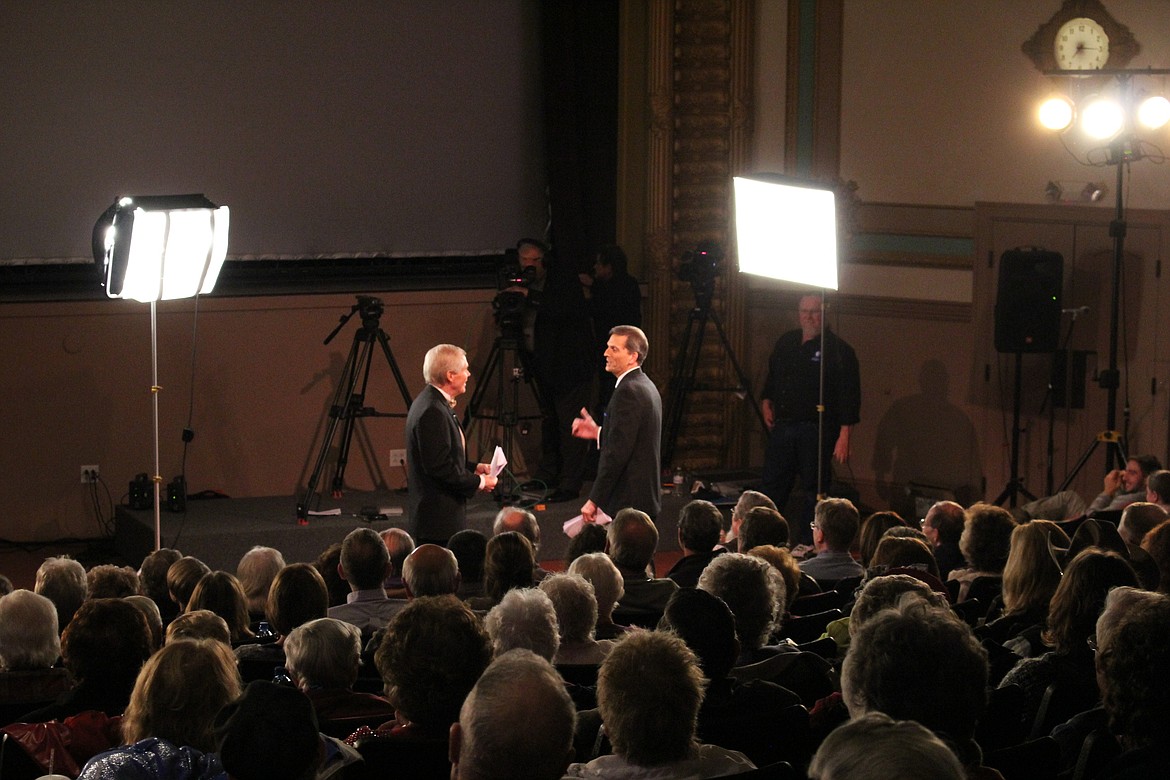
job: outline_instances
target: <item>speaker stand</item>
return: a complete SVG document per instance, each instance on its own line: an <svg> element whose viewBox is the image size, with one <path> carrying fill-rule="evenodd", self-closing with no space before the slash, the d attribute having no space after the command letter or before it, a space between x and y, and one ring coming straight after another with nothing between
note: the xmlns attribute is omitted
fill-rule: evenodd
<svg viewBox="0 0 1170 780"><path fill-rule="evenodd" d="M1017 506L1017 499L1020 494L1033 501L1037 497L1028 491L1019 475L1019 458L1021 427L1022 367L1022 352L1015 351L1015 369L1012 435L1010 461L1010 477L1004 488L994 502L995 505L1003 505L1006 500L1009 507L1013 508Z"/></svg>

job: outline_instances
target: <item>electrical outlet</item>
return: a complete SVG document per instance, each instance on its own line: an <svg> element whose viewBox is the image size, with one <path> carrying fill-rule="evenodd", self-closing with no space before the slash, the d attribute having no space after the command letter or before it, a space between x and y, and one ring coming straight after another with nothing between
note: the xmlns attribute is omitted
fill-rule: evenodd
<svg viewBox="0 0 1170 780"><path fill-rule="evenodd" d="M389 459L391 466L396 468L401 465L405 466L406 456L406 449L392 449L389 453Z"/></svg>
<svg viewBox="0 0 1170 780"><path fill-rule="evenodd" d="M82 465L80 468L80 478L81 484L90 484L98 481L100 474L100 469L98 465Z"/></svg>

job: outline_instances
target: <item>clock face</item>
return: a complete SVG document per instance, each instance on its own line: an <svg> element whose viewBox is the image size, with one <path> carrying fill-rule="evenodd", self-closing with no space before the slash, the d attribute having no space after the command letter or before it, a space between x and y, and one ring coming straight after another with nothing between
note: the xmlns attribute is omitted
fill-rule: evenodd
<svg viewBox="0 0 1170 780"><path fill-rule="evenodd" d="M1054 55L1059 68L1067 70L1094 70L1103 68L1109 59L1109 38L1102 26L1094 20L1084 17L1068 20L1058 31L1054 43Z"/></svg>

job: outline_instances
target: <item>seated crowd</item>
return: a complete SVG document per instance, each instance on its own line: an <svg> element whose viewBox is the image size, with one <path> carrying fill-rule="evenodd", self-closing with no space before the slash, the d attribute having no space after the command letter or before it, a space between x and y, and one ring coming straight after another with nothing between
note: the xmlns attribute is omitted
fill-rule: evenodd
<svg viewBox="0 0 1170 780"><path fill-rule="evenodd" d="M1131 464L1147 485L1112 484L1090 505L1065 496L1014 513L993 505L937 502L918 525L886 510L864 518L846 498L823 498L815 508L812 552L801 561L790 551L788 522L765 495L747 490L728 516L700 499L681 508L677 532L682 556L663 577L655 566L659 529L645 513L625 508L604 528L587 524L561 567L539 560L540 528L533 513L511 506L500 511L490 536L462 530L447 545L418 544L402 529L356 528L310 563L287 563L278 549L255 546L233 572L216 571L172 548L150 553L138 568L83 565L65 556L44 560L32 590L0 591L0 777L34 777L51 772L82 778L707 778L754 772L765 778L1132 778L1164 776L1170 753L1170 641L1170 473L1136 458ZM1086 512L1074 518L1052 516L1057 504Z"/></svg>

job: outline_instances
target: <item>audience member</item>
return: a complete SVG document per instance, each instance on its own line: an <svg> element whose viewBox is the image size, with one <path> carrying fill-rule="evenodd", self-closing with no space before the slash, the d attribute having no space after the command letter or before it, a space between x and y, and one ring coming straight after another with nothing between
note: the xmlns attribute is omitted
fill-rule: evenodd
<svg viewBox="0 0 1170 780"><path fill-rule="evenodd" d="M869 571L882 573L907 568L918 569L928 575L932 585L936 582L940 588L946 590L939 576L938 565L931 548L927 542L916 538L905 536L885 536L879 542L871 558Z"/></svg>
<svg viewBox="0 0 1170 780"><path fill-rule="evenodd" d="M361 717L381 717L387 721L394 717L394 707L383 697L352 690L358 676L361 652L361 634L357 627L347 622L325 617L309 621L291 630L284 643L285 666L295 685L308 696L319 721Z"/></svg>
<svg viewBox="0 0 1170 780"><path fill-rule="evenodd" d="M572 742L575 712L562 680L547 660L529 651L517 649L496 658L483 673L463 703L457 723L452 725L449 740L449 753L452 766L451 780L557 780L563 776L572 756Z"/></svg>
<svg viewBox="0 0 1170 780"><path fill-rule="evenodd" d="M204 576L196 586L187 603L187 610L207 609L223 617L228 625L233 646L254 640L255 636L250 627L246 598L242 587L234 575L224 571L215 571Z"/></svg>
<svg viewBox="0 0 1170 780"><path fill-rule="evenodd" d="M1003 573L1002 588L1002 614L978 632L980 636L1002 643L1031 627L1043 623L1046 619L1050 602L1061 580L1062 572L1052 552L1052 546L1067 548L1069 541L1063 530L1051 521L1038 519L1014 527L1010 537L1010 549Z"/></svg>
<svg viewBox="0 0 1170 780"><path fill-rule="evenodd" d="M414 598L426 596L456 595L459 589L460 575L457 558L450 549L431 544L423 544L414 549L406 558L401 568L407 597Z"/></svg>
<svg viewBox="0 0 1170 780"><path fill-rule="evenodd" d="M386 546L390 562L390 571L383 583L387 598L403 599L407 598L403 576L403 566L407 557L415 548L415 542L408 532L400 528L389 528L380 532L380 536Z"/></svg>
<svg viewBox="0 0 1170 780"><path fill-rule="evenodd" d="M672 596L657 629L670 631L681 637L696 655L707 683L698 718L697 736L700 741L743 752L759 766L796 758L798 764L808 757L803 745L789 743L783 730L788 708L801 703L796 694L772 682L757 680L738 682L729 676L739 656L739 646L733 613L721 599L701 589L682 589Z"/></svg>
<svg viewBox="0 0 1170 780"><path fill-rule="evenodd" d="M786 596L782 611L787 612L795 600L801 595L805 595L801 590L805 583L816 584L810 577L804 576L798 563L787 548L773 545L756 545L746 554L754 557L758 557L766 561L779 572L784 581ZM810 590L809 594L819 591Z"/></svg>
<svg viewBox="0 0 1170 780"><path fill-rule="evenodd" d="M534 514L529 510L519 507L503 507L496 515L493 525L493 537L506 532L513 531L521 534L531 542L533 548L534 558L537 562L534 572L533 579L534 583L539 583L549 572L539 567L540 527Z"/></svg>
<svg viewBox="0 0 1170 780"><path fill-rule="evenodd" d="M680 587L691 588L695 586L702 571L716 555L726 552L725 548L717 547L720 537L722 514L713 503L703 500L695 500L684 505L679 514L677 533L679 546L683 554L666 576Z"/></svg>
<svg viewBox="0 0 1170 780"><path fill-rule="evenodd" d="M266 604L266 616L274 638L273 642L244 644L235 648L236 657L243 663L250 662L259 668L283 666L285 662L284 639L298 626L326 616L328 608L328 597L325 582L315 567L305 563L294 563L285 567L277 574L270 587Z"/></svg>
<svg viewBox="0 0 1170 780"><path fill-rule="evenodd" d="M787 521L778 511L765 506L760 506L747 510L740 527L739 551L745 553L760 545L772 545L786 548L789 544L789 527Z"/></svg>
<svg viewBox="0 0 1170 780"><path fill-rule="evenodd" d="M569 565L567 573L581 576L593 586L598 612L595 634L596 639L615 639L630 631L628 627L617 624L613 621L613 611L624 594L624 583L620 572L609 556L603 552L582 554Z"/></svg>
<svg viewBox="0 0 1170 780"><path fill-rule="evenodd" d="M226 621L220 616L210 610L200 609L179 614L168 626L166 633L166 644L181 640L201 640L205 639L218 641L230 647L231 643L230 631Z"/></svg>
<svg viewBox="0 0 1170 780"><path fill-rule="evenodd" d="M146 619L150 630L151 638L151 651L153 652L164 644L165 634L165 629L160 611L154 601L147 596L136 594L123 599L140 610Z"/></svg>
<svg viewBox="0 0 1170 780"><path fill-rule="evenodd" d="M753 490L745 490L740 496L732 510L730 519L723 526L723 533L721 537L721 544L730 551L740 551L738 546L741 527L748 511L756 507L764 507L776 510L776 505L768 496L761 492Z"/></svg>
<svg viewBox="0 0 1170 780"><path fill-rule="evenodd" d="M237 565L236 577L245 594L248 615L251 623L255 623L265 618L267 600L270 587L277 574L286 564L283 555L275 548L257 545L243 555Z"/></svg>
<svg viewBox="0 0 1170 780"><path fill-rule="evenodd" d="M272 778L284 778L288 780L310 780L328 774L317 772L324 759L324 744L313 707L307 697L298 690L264 681L252 681L239 699L226 705L215 719L215 732L218 754L224 770L232 780L268 780ZM356 751L341 745L353 761L361 760Z"/></svg>
<svg viewBox="0 0 1170 780"><path fill-rule="evenodd" d="M1137 579L1130 565L1117 553L1090 548L1078 554L1068 566L1050 602L1043 641L1051 650L1038 657L1021 659L1004 677L999 686L1019 685L1024 693L1023 709L1026 716L1034 718L1039 709L1046 690L1053 684L1060 686L1069 695L1064 698L1084 703L1082 709L1089 709L1099 700L1094 670L1094 657L1087 640L1095 634L1096 623L1103 609L1107 592L1116 586L1137 586Z"/></svg>
<svg viewBox="0 0 1170 780"><path fill-rule="evenodd" d="M578 558L584 555L592 553L605 553L608 542L608 534L605 525L593 524L584 524L579 533L570 539L566 552L565 563L566 569Z"/></svg>
<svg viewBox="0 0 1170 780"><path fill-rule="evenodd" d="M854 635L842 669L841 694L853 719L871 712L880 712L899 720L915 720L948 744L972 777L982 766L982 754L973 739L975 727L987 703L988 656L966 625L948 609L931 606L920 598L901 598L895 607L881 611L864 621Z"/></svg>
<svg viewBox="0 0 1170 780"><path fill-rule="evenodd" d="M859 532L859 513L851 501L841 498L828 498L816 503L812 531L816 556L800 563L801 569L823 585L854 577L864 577L865 569L853 559L850 550Z"/></svg>
<svg viewBox="0 0 1170 780"><path fill-rule="evenodd" d="M201 579L211 571L209 567L198 559L191 556L184 556L170 566L167 572L167 588L171 599L177 606L179 612L185 612L192 593Z"/></svg>
<svg viewBox="0 0 1170 780"><path fill-rule="evenodd" d="M101 598L122 598L139 593L140 588L137 573L130 567L117 566L112 564L100 564L91 568L87 573L87 599Z"/></svg>
<svg viewBox="0 0 1170 780"><path fill-rule="evenodd" d="M923 726L911 720L896 721L881 712L871 712L837 728L823 741L809 767L808 780L887 780L892 777L901 780L965 780L967 776L955 755L945 743Z"/></svg>
<svg viewBox="0 0 1170 780"><path fill-rule="evenodd" d="M47 558L38 569L33 592L50 599L56 607L58 619L58 631L62 633L86 597L87 585L86 571L81 563L66 555Z"/></svg>
<svg viewBox="0 0 1170 780"><path fill-rule="evenodd" d="M11 580L6 576L0 573L0 596L4 596L12 593L15 589Z"/></svg>
<svg viewBox="0 0 1170 780"><path fill-rule="evenodd" d="M959 542L967 567L953 570L947 579L960 582L956 601L966 601L971 583L981 577L1000 579L1009 554L1011 535L1017 524L1009 512L1001 507L983 503L977 503L967 510L964 528Z"/></svg>
<svg viewBox="0 0 1170 780"><path fill-rule="evenodd" d="M869 514L861 524L858 539L859 561L864 568L869 569L872 565L871 561L880 541L884 536L886 531L895 527L906 527L906 522L897 512L889 511L882 511Z"/></svg>
<svg viewBox="0 0 1170 780"><path fill-rule="evenodd" d="M653 577L653 560L658 542L657 528L646 513L633 509L621 509L608 528L608 553L623 577L624 594L619 601L618 609L650 613L660 616L670 596L679 588L671 579Z"/></svg>
<svg viewBox="0 0 1170 780"><path fill-rule="evenodd" d="M362 631L372 632L383 627L408 604L405 600L388 598L383 584L390 571L389 553L380 536L372 528L355 528L343 540L338 570L342 578L349 584L350 590L345 604L331 607L327 611L328 616L354 624Z"/></svg>
<svg viewBox="0 0 1170 780"><path fill-rule="evenodd" d="M505 594L513 588L530 588L534 583L535 559L534 550L530 541L518 532L503 532L489 539L486 548L484 583L484 596L467 600L473 609L484 611L499 603Z"/></svg>
<svg viewBox="0 0 1170 780"><path fill-rule="evenodd" d="M923 531L934 548L935 557L940 571L940 578L946 581L949 577L951 571L965 566L965 561L960 548L960 542L966 518L965 510L961 505L953 501L939 501L931 506L921 524Z"/></svg>
<svg viewBox="0 0 1170 780"><path fill-rule="evenodd" d="M169 624L179 612L178 606L170 597L167 585L167 574L170 567L182 557L181 551L171 548L162 548L148 554L143 560L138 572L140 593L152 599L159 609L164 625Z"/></svg>
<svg viewBox="0 0 1170 780"><path fill-rule="evenodd" d="M598 665L612 648L612 640L595 640L598 607L593 586L581 575L566 573L550 574L539 584L539 589L549 597L553 606L559 633L559 646L552 661L558 665Z"/></svg>
<svg viewBox="0 0 1170 780"><path fill-rule="evenodd" d="M483 584L487 539L481 532L473 529L463 529L452 536L448 541L447 547L455 556L460 577L458 597L465 600L472 597L483 595Z"/></svg>
<svg viewBox="0 0 1170 780"><path fill-rule="evenodd" d="M329 607L334 607L346 604L350 590L348 584L340 574L340 566L342 543L334 543L321 552L313 565L321 575L327 587Z"/></svg>
<svg viewBox="0 0 1170 780"><path fill-rule="evenodd" d="M695 736L698 716L703 697L704 683L697 659L682 639L669 633L646 631L632 633L617 644L600 667L598 683L599 710L613 748L613 754L601 756L587 763L574 763L569 766L566 777L612 777L635 778L663 777L710 778L745 772L756 767L744 754L712 745L697 743Z"/></svg>
<svg viewBox="0 0 1170 780"><path fill-rule="evenodd" d="M1147 552L1159 570L1159 581L1157 587L1158 592L1170 595L1170 521L1166 521L1148 532L1142 541L1141 548Z"/></svg>
<svg viewBox="0 0 1170 780"><path fill-rule="evenodd" d="M790 645L768 646L769 637L778 626L782 608L786 601L785 584L778 571L761 558L738 553L729 553L712 561L699 579L698 588L722 599L732 611L741 648L741 654L737 665L752 663L785 651L795 652L796 648Z"/></svg>
<svg viewBox="0 0 1170 780"><path fill-rule="evenodd" d="M1147 477L1145 501L1156 504L1170 515L1170 471L1161 469L1154 472Z"/></svg>
<svg viewBox="0 0 1170 780"><path fill-rule="evenodd" d="M57 699L55 703L26 714L20 719L26 722L37 722L64 718L88 710L98 710L112 716L121 714L126 707L137 676L144 663L151 655L151 635L146 619L140 610L122 599L93 599L83 603L61 637L61 650L63 662L75 681L74 687Z"/></svg>
<svg viewBox="0 0 1170 780"><path fill-rule="evenodd" d="M1075 491L1067 490L1025 504L1012 511L1021 518L1039 518L1057 521L1120 511L1130 504L1139 501L1147 500L1147 478L1162 467L1157 458L1151 455L1141 455L1128 458L1124 469L1113 469L1103 477L1103 490L1088 506Z"/></svg>
<svg viewBox="0 0 1170 780"><path fill-rule="evenodd" d="M1153 590L1157 588L1160 577L1160 571L1156 563L1140 544L1148 532L1167 520L1166 511L1158 504L1140 501L1129 505L1123 510L1117 531L1125 546L1124 554L1134 568L1143 587Z"/></svg>
<svg viewBox="0 0 1170 780"><path fill-rule="evenodd" d="M552 662L556 656L559 645L559 634L555 609L551 600L545 592L532 588L510 590L497 605L490 610L484 620L484 626L491 640L494 654L498 656L512 649L521 648L530 650Z"/></svg>
<svg viewBox="0 0 1170 780"><path fill-rule="evenodd" d="M478 618L467 606L452 596L415 598L390 622L375 655L375 662L385 684L386 697L396 709L396 719L379 727L376 733L385 738L408 737L439 739L446 746L450 725L457 721L463 701L490 661L492 652L490 641Z"/></svg>
<svg viewBox="0 0 1170 780"><path fill-rule="evenodd" d="M1164 598L1134 604L1118 627L1107 637L1097 637L1102 643L1098 648L1096 667L1111 731L1119 737L1124 752L1099 776L1114 778L1151 778L1164 776L1170 756L1170 743L1165 739L1170 730L1170 687L1165 683L1170 677L1170 644L1166 640L1166 628L1170 623L1170 599Z"/></svg>
<svg viewBox="0 0 1170 780"><path fill-rule="evenodd" d="M126 745L95 756L87 763L80 776L80 780L103 780L107 778L214 778L223 776L212 724L219 710L240 696L241 684L234 657L228 647L219 642L184 640L168 644L146 662L136 682L122 722L122 730Z"/></svg>
<svg viewBox="0 0 1170 780"><path fill-rule="evenodd" d="M47 597L22 589L0 597L0 671L25 671L49 669L56 663L60 654L60 640L57 629L57 615L55 605Z"/></svg>

